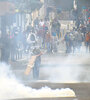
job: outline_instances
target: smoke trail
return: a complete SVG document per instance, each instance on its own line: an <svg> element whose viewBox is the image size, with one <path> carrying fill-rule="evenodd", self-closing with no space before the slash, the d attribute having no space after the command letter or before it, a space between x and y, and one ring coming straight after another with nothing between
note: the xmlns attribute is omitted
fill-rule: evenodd
<svg viewBox="0 0 90 100"><path fill-rule="evenodd" d="M37 90L35 89L30 88L32 87L27 87L25 86L17 80L10 69L10 66L7 65L3 63L0 63L0 100L4 99L8 100L7 99L24 98L37 98L44 97L42 98L47 97L74 97L75 95L74 91L68 88L66 89L59 89L53 90L48 87L41 87L43 88Z"/></svg>

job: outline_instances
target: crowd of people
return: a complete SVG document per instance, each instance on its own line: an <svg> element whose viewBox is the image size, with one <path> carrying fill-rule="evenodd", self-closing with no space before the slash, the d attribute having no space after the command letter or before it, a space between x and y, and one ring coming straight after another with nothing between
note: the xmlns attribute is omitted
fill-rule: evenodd
<svg viewBox="0 0 90 100"><path fill-rule="evenodd" d="M83 42L86 47L86 52L90 52L90 31L89 30L88 31L86 27L80 27L78 29L73 29L73 31L67 32L67 34L65 36L64 40L65 40L66 43L66 53L71 53L72 52L72 53L75 53L76 51L80 52L81 48L83 44ZM85 29L83 30L83 29ZM84 31L84 30L86 30Z"/></svg>
<svg viewBox="0 0 90 100"><path fill-rule="evenodd" d="M9 50L8 49L9 53L8 51L8 56L10 55L11 60L14 61L19 59L22 58L22 54L24 53L28 53L32 52L33 48L38 47L41 49L46 49L47 51L47 53L55 52L57 51L57 47L56 45L58 40L60 36L60 25L58 21L56 21L56 18L51 24L47 19L43 20L41 18L40 22L39 20L35 20L33 28L31 24L28 25L26 29L27 30L22 31L21 27L14 27L12 31L11 32L9 31L6 37L7 37L7 39L5 45L6 43L5 47L8 48ZM10 46L9 48L7 47L7 43L6 45L7 42L9 47ZM50 28L51 25L51 30Z"/></svg>
<svg viewBox="0 0 90 100"><path fill-rule="evenodd" d="M43 49L47 51L47 53L56 53L58 50L57 46L58 46L60 38L61 38L61 34L60 27L61 27L60 23L58 19L54 19L51 23L48 19L42 20L43 19L39 20L38 17L34 22L33 28L31 24L28 25L26 29L27 30L22 31L21 27L14 27L12 31L7 33L7 38L4 44L6 44L5 46L7 49L8 50L7 57L4 58L8 58L8 57L13 61L17 60L18 59L22 58L22 54L24 53L28 53L32 52L33 49L37 47L40 47L38 48ZM85 42L86 47L86 51L89 52L90 52L90 31L86 29L88 28L86 26L85 28L82 24L79 28L72 28L74 29L69 32L66 32L65 35L64 40L66 43L66 53L70 53L72 52L74 53L77 49L79 52L82 45L83 42ZM4 42L4 39L3 40Z"/></svg>
<svg viewBox="0 0 90 100"><path fill-rule="evenodd" d="M14 27L12 31L8 31L6 35L7 36L2 37L0 40L3 43L1 55L3 57L1 57L2 59L1 60L5 62L8 62L9 58L11 61L15 61L22 58L23 56L23 54L28 54L32 53L32 55L37 56L34 65L33 72L33 76L36 80L39 76L39 67L41 63L41 52L42 50L46 51L45 54L47 53L50 54L57 53L61 46L59 44L59 42L62 42L62 46L63 45L65 44L61 41L60 41L58 40L62 40L61 33L61 26L59 20L55 19L51 22L47 19L44 20L40 19L42 20L35 19L33 27L30 23L27 27L23 32L21 27ZM90 54L90 27L86 27L83 25L82 25L78 28L72 28L74 29L70 31L65 33L63 41L65 41L66 51L65 53L75 53L76 51L80 52L82 45L82 43L84 43L86 47L86 52L89 52ZM59 49L58 46L60 46ZM38 56L36 55L40 55Z"/></svg>
<svg viewBox="0 0 90 100"><path fill-rule="evenodd" d="M66 53L74 52L72 53L74 53L76 49L80 50L81 44L83 40L83 35L80 33L79 35L78 31L73 31L75 32L69 32L65 35L66 49Z"/></svg>

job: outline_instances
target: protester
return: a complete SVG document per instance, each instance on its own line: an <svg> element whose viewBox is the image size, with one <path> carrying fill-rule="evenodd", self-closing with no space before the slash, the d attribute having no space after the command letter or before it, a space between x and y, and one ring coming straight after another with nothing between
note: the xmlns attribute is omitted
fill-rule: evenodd
<svg viewBox="0 0 90 100"><path fill-rule="evenodd" d="M28 46L27 49L28 53L29 51L32 47L36 45L37 41L37 37L34 31L31 31L28 36L27 39Z"/></svg>
<svg viewBox="0 0 90 100"><path fill-rule="evenodd" d="M46 43L47 53L51 53L52 52L51 49L52 41L52 37L50 33L48 32L47 31L46 38Z"/></svg>
<svg viewBox="0 0 90 100"><path fill-rule="evenodd" d="M67 32L64 39L65 39L66 45L66 53L70 53L71 49L70 42L70 37L69 32Z"/></svg>
<svg viewBox="0 0 90 100"><path fill-rule="evenodd" d="M86 42L86 52L90 52L90 32L87 32L85 40Z"/></svg>
<svg viewBox="0 0 90 100"><path fill-rule="evenodd" d="M36 56L37 56L34 64L33 71L33 77L34 79L38 79L39 77L39 68L41 64L41 57L42 53L38 47L35 47L33 51L33 55Z"/></svg>

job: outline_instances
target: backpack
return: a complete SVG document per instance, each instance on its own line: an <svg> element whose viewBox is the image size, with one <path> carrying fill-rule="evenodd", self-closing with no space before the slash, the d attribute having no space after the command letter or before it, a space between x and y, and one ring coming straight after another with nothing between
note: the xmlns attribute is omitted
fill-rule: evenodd
<svg viewBox="0 0 90 100"><path fill-rule="evenodd" d="M35 37L34 34L31 34L30 39L31 41L35 41Z"/></svg>

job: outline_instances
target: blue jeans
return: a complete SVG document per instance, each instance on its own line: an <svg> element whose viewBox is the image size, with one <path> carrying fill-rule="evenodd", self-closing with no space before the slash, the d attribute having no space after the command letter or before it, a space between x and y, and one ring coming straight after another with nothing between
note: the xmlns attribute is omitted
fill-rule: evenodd
<svg viewBox="0 0 90 100"><path fill-rule="evenodd" d="M38 79L39 77L39 69L41 61L41 58L39 57L37 57L34 65L33 72L33 77L34 79Z"/></svg>

